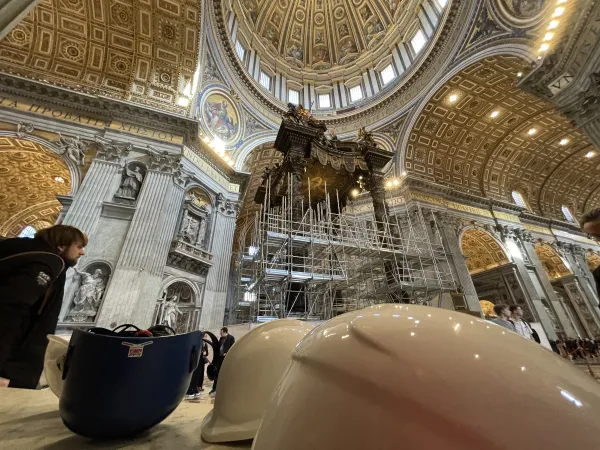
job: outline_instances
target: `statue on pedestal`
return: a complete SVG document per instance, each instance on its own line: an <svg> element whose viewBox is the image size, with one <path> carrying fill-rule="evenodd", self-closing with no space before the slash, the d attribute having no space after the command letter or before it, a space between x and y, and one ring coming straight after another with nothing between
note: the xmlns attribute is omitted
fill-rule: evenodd
<svg viewBox="0 0 600 450"><path fill-rule="evenodd" d="M124 167L125 175L120 186L115 195L117 197L133 200L137 198L145 175L141 171L140 166L136 165L133 169L128 166Z"/></svg>
<svg viewBox="0 0 600 450"><path fill-rule="evenodd" d="M174 295L167 299L164 305L163 315L163 319L162 323L176 330L177 322L177 318L179 314L182 314L182 311L177 307L178 295Z"/></svg>

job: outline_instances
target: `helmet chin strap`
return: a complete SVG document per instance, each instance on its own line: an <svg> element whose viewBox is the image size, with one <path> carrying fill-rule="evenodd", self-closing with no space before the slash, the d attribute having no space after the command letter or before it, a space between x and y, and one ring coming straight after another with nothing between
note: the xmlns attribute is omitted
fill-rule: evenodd
<svg viewBox="0 0 600 450"><path fill-rule="evenodd" d="M210 341L205 339L203 339L203 341L210 345L212 345L211 346L213 350L213 359L212 364L214 365L220 358L220 352L219 339L212 333L206 330L205 334L206 334L210 337Z"/></svg>

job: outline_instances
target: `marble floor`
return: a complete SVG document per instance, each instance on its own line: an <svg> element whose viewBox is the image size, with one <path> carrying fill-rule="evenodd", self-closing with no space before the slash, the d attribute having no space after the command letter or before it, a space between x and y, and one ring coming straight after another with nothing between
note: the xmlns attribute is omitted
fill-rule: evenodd
<svg viewBox="0 0 600 450"><path fill-rule="evenodd" d="M58 399L49 389L35 390L25 390L4 388L0 389L0 448L15 450L71 450L94 449L112 450L121 449L172 449L176 450L199 449L203 450L250 449L251 443L247 442L237 445L213 445L203 442L201 438L201 422L212 408L213 399L208 396L210 382L199 399L192 401L185 401L163 422L139 437L127 440L95 441L75 435L64 426L60 418L58 407Z"/></svg>

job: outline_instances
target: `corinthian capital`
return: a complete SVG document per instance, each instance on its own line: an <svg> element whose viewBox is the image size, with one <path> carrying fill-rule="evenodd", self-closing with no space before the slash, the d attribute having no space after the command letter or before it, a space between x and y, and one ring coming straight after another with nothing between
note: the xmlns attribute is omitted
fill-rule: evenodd
<svg viewBox="0 0 600 450"><path fill-rule="evenodd" d="M109 140L96 135L95 140L97 148L97 152L95 158L107 161L118 162L129 154L133 147L131 143L126 143Z"/></svg>

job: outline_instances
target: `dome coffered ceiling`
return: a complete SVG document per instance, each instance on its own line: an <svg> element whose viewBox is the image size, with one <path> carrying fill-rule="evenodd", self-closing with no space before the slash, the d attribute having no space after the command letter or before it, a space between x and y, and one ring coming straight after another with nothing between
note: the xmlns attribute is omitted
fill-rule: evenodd
<svg viewBox="0 0 600 450"><path fill-rule="evenodd" d="M517 57L499 56L478 61L455 75L438 90L425 105L410 132L404 160L405 169L424 178L476 194L511 202L511 191L519 190L535 213L564 219L560 206L565 205L578 215L589 208L600 206L600 158L596 149L582 131L575 128L552 104L516 87L518 75L526 64Z"/></svg>
<svg viewBox="0 0 600 450"><path fill-rule="evenodd" d="M314 72L318 73L337 67L350 66L358 61L371 62L379 49L389 52L383 45L399 38L410 30L411 26L416 29L417 13L419 2L415 0L409 0L402 2L395 0L378 1L374 0L234 0L234 10L238 16L245 18L240 23L241 32L253 47L258 49L262 59L271 63L279 69L285 64L293 74L294 69L302 69L304 74Z"/></svg>

